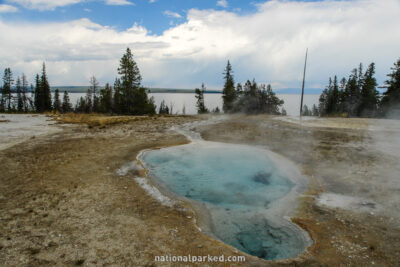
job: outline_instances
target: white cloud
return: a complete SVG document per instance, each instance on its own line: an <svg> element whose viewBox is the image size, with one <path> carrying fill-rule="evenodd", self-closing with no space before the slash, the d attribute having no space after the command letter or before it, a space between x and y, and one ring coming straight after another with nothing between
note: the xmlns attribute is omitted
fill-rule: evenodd
<svg viewBox="0 0 400 267"><path fill-rule="evenodd" d="M158 0L149 0L149 3L154 3Z"/></svg>
<svg viewBox="0 0 400 267"><path fill-rule="evenodd" d="M182 18L182 16L178 13L167 10L163 12L164 15L168 17L175 18Z"/></svg>
<svg viewBox="0 0 400 267"><path fill-rule="evenodd" d="M217 6L224 7L222 8L227 8L228 7L228 3L227 0L218 0L217 2Z"/></svg>
<svg viewBox="0 0 400 267"><path fill-rule="evenodd" d="M135 4L131 2L126 0L107 0L105 1L107 5L133 5Z"/></svg>
<svg viewBox="0 0 400 267"><path fill-rule="evenodd" d="M48 10L53 10L56 8L88 1L89 0L5 0L8 1L8 2L18 4L24 7L29 9ZM133 5L135 4L127 0L104 0L104 3L108 5Z"/></svg>
<svg viewBox="0 0 400 267"><path fill-rule="evenodd" d="M0 13L8 13L17 12L18 10L19 9L11 5L4 4L0 4Z"/></svg>
<svg viewBox="0 0 400 267"><path fill-rule="evenodd" d="M398 49L400 45L400 2L396 0L369 0L306 2L280 1L275 0L259 5L257 13L241 16L227 11L201 10L192 9L187 14L186 22L172 27L161 35L153 35L138 24L122 32L110 27L96 24L87 19L60 23L16 23L0 19L0 70L10 66L16 74L24 72L32 79L35 73L40 71L41 61L47 62L50 81L55 85L76 85L87 84L88 78L94 73L102 83L114 80L119 59L127 46L131 47L141 70L146 85L168 87L186 87L193 88L205 82L208 88L219 88L222 84L222 72L228 59L232 62L237 81L255 78L260 82L272 82L283 87L299 87L301 82L305 48L309 47L309 62L307 76L307 86L325 86L328 77L334 75L345 76L360 62L369 63L376 62L378 83L382 83L394 62L400 57Z"/></svg>
<svg viewBox="0 0 400 267"><path fill-rule="evenodd" d="M86 0L5 0L9 2L18 4L26 8L32 9L47 10L52 10L58 7L66 6L69 5L74 4L85 1Z"/></svg>

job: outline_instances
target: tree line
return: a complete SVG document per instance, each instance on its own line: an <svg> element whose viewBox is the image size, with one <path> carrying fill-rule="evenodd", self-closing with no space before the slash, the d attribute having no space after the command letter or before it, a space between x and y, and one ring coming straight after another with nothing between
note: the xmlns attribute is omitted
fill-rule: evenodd
<svg viewBox="0 0 400 267"><path fill-rule="evenodd" d="M235 84L231 62L228 60L223 76L224 80L224 86L222 91L223 107L223 111L226 113L238 113L240 112L250 114L260 114L262 113L278 115L286 115L285 109L280 107L284 104L284 101L278 98L271 88L271 85L262 84L258 85L254 79L251 83L250 79L243 85L240 83ZM203 83L201 87L195 90L197 102L197 109L199 114L203 114L209 112L204 103L204 93L206 89ZM213 112L217 113L220 112L218 106Z"/></svg>
<svg viewBox="0 0 400 267"><path fill-rule="evenodd" d="M355 117L398 117L400 114L400 58L391 69L391 73L388 74L389 79L385 81L385 86L386 90L381 96L377 88L377 82L375 76L375 64L371 63L364 72L362 64L352 70L348 78L343 78L339 81L337 77L330 78L327 86L323 91L319 98L319 103L318 108L315 104L311 109L304 105L303 112L303 116L332 116Z"/></svg>
<svg viewBox="0 0 400 267"><path fill-rule="evenodd" d="M127 48L125 53L122 57L117 71L119 75L112 86L108 83L101 89L95 76L90 78L90 85L85 97L81 97L74 107L71 103L68 92L64 92L62 100L58 89L56 89L52 100L45 64L43 64L41 73L35 76L35 83L28 86L27 77L23 74L15 80L10 68L5 68L3 76L3 83L1 87L0 112L61 112L100 113L134 115L155 114L156 110L153 97L149 98L146 90L141 84L142 78L138 67L129 48ZM302 115L307 116L379 117L390 116L400 116L400 58L395 64L388 75L389 79L385 83L386 91L381 96L377 89L375 74L375 64L371 63L364 72L362 64L352 70L348 78L343 78L339 81L337 77L329 78L328 84L319 97L319 104L311 107L304 106ZM258 114L262 113L280 115L286 115L286 110L281 106L285 103L276 96L269 84L257 84L255 80L247 80L243 86L240 82L235 85L232 66L229 60L223 73L224 85L222 90L223 112L228 113L235 113ZM195 88L196 106L199 114L212 112L217 113L221 112L218 107L211 111L206 108L204 96L206 89L204 82L200 88ZM158 110L158 114L173 114L173 105L168 106L163 100ZM185 106L181 112L185 115Z"/></svg>
<svg viewBox="0 0 400 267"><path fill-rule="evenodd" d="M155 106L153 98L149 98L145 88L141 84L142 78L138 67L134 59L131 51L128 47L126 51L122 57L117 71L119 75L112 86L107 83L103 89L100 89L97 79L93 76L90 80L90 86L85 97L81 97L78 101L75 107L71 104L69 96L66 90L61 101L60 97L60 93L58 89L55 90L53 102L51 96L50 87L46 72L46 67L43 62L42 73L35 76L35 85L31 85L30 91L32 96L28 97L28 83L24 74L18 78L15 86L16 96L13 96L12 90L14 83L12 72L10 68L5 69L3 77L3 85L0 89L1 94L0 105L0 112L48 112L53 111L62 113L73 112L90 113L90 112L131 115L155 114Z"/></svg>

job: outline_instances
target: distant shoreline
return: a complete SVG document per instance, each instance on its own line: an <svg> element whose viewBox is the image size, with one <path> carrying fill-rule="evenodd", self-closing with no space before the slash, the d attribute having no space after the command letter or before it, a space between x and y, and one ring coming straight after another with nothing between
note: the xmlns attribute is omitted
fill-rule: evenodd
<svg viewBox="0 0 400 267"><path fill-rule="evenodd" d="M148 93L169 93L176 94L174 93L187 94L194 94L196 89L185 89L163 88L146 88ZM57 89L61 92L67 91L69 93L86 93L90 86L53 86L50 91L53 92ZM276 89L273 91L277 94L300 94L302 89L296 88L284 88L282 89ZM321 94L322 89L314 88L306 88L305 94ZM206 90L204 94L222 94L222 90ZM103 89L105 87L99 87L99 90Z"/></svg>

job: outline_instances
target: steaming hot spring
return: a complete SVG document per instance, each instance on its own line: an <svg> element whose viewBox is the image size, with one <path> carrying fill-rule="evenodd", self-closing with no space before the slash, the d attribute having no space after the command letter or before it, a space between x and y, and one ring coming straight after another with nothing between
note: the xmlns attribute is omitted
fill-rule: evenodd
<svg viewBox="0 0 400 267"><path fill-rule="evenodd" d="M306 190L307 180L292 163L282 157L263 148L251 146L204 141L200 138L192 139L192 143L179 146L145 151L138 157L149 171L149 176L165 193L191 202L202 218L198 222L202 230L211 236L244 252L268 260L282 259L296 257L311 243L308 234L290 221L289 216L293 214L296 207L296 197Z"/></svg>

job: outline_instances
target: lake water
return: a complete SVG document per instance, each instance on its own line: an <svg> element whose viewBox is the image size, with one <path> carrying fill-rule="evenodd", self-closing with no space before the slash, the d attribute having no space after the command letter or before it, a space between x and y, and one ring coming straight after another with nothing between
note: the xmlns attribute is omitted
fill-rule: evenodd
<svg viewBox="0 0 400 267"><path fill-rule="evenodd" d="M189 93L152 93L148 96L153 96L155 100L155 104L159 107L161 102L164 100L167 105L173 107L173 113L183 114L182 113L184 106L186 114L197 114L195 94ZM295 116L299 114L300 104L300 95L290 94L277 94L278 97L284 100L284 107L287 111L288 115ZM215 109L217 106L222 111L222 94L205 94L205 103L208 109L211 110ZM304 95L304 102L308 107L312 107L313 104L318 104L319 95L313 94ZM73 105L75 105L80 97L83 97L87 94L83 93L69 93L70 100ZM62 101L63 92L59 95Z"/></svg>
<svg viewBox="0 0 400 267"><path fill-rule="evenodd" d="M303 234L291 226L276 213L274 215L268 214L277 203L291 192L295 184L282 169L275 164L265 149L250 146L210 142L202 140L185 145L148 151L141 154L140 158L149 171L149 176L160 181L169 191L181 196L203 204L208 214L208 229L214 237L246 253L262 258L271 260L295 257L303 251L307 245Z"/></svg>
<svg viewBox="0 0 400 267"><path fill-rule="evenodd" d="M181 114L184 106L187 114L197 114L195 94L189 93L152 93L148 96L154 96L155 102L158 108L163 99L168 106L173 106L173 114L177 113ZM277 94L278 97L284 100L285 103L284 106L288 114L294 116L299 114L300 104L300 95L288 94ZM217 106L222 111L222 94L205 94L205 103L208 109L211 110L215 109ZM313 94L304 95L304 102L308 107L312 107L313 104L318 104L319 95ZM86 95L83 93L70 93L71 103L75 104L80 97Z"/></svg>

